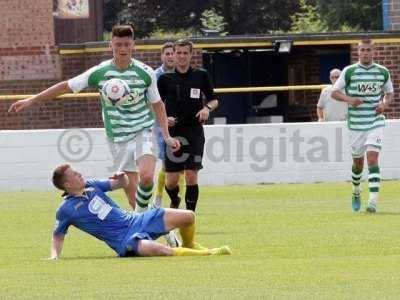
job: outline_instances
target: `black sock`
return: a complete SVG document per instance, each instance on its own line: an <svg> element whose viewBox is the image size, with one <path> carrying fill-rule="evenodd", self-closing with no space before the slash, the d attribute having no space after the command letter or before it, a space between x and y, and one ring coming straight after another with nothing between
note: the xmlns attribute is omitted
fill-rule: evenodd
<svg viewBox="0 0 400 300"><path fill-rule="evenodd" d="M170 198L171 202L170 204L170 208L179 208L179 205L181 200L179 196L178 197L179 190L179 186L177 186L174 188L170 190L165 185L165 189Z"/></svg>
<svg viewBox="0 0 400 300"><path fill-rule="evenodd" d="M198 198L199 194L199 188L197 183L196 185L194 185L186 186L185 201L186 205L186 209L190 210L195 211Z"/></svg>

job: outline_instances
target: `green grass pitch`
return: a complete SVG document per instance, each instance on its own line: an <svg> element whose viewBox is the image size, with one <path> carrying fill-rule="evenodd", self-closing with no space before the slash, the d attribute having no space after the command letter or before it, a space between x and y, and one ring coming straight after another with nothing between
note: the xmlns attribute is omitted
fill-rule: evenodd
<svg viewBox="0 0 400 300"><path fill-rule="evenodd" d="M363 207L361 213L352 213L350 203L351 183L296 185L231 186L202 188L198 208L197 240L206 246L231 245L233 256L211 257L135 258L119 258L103 243L71 227L66 238L61 260L47 262L55 210L59 203L58 192L43 193L0 193L0 299L276 299L398 299L400 294L400 190L397 182L385 181L383 185L377 214L369 215L364 212L368 189L363 185ZM116 192L115 196L123 206L128 207L122 193Z"/></svg>

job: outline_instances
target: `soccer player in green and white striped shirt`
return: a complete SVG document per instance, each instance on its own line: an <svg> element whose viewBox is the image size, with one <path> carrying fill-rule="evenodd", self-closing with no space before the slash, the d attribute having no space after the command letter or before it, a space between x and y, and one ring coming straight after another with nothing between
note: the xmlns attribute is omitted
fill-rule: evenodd
<svg viewBox="0 0 400 300"><path fill-rule="evenodd" d="M366 211L372 213L376 212L380 183L380 171L378 163L379 153L382 147L383 133L383 129L385 125L385 118L383 113L392 101L393 97L393 87L388 69L383 66L373 62L374 50L374 46L371 40L365 39L359 43L358 48L359 62L346 67L342 72L340 77L333 87L332 97L337 100L349 103L348 114L349 142L351 147L353 160L352 171L353 194L352 195L352 207L354 211L358 211L361 206L361 193L360 184L363 169L365 152L368 166L369 200ZM341 92L343 89L345 93Z"/></svg>
<svg viewBox="0 0 400 300"><path fill-rule="evenodd" d="M119 105L112 103L100 92L100 97L104 124L111 151L117 171L123 171L128 175L129 183L125 191L130 204L134 208L139 212L147 209L148 203L152 195L154 175L157 153L157 144L156 137L151 129L154 123L154 118L150 106L154 112L159 122L165 142L174 149L180 149L179 141L171 137L169 133L166 112L158 92L156 78L153 70L148 66L132 58L134 49L133 30L131 26L118 25L113 27L110 45L113 54L113 58L104 62L69 80L61 82L30 98L18 101L11 106L9 111L18 112L41 100L52 99L60 95L71 92L78 92L87 87L97 88L101 92L103 86L107 80L114 78L122 79L129 87L130 93L124 102Z"/></svg>

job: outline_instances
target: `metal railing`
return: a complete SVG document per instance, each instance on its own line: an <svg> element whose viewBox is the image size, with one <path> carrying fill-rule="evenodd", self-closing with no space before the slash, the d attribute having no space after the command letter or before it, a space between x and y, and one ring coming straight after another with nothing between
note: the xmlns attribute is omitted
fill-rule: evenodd
<svg viewBox="0 0 400 300"><path fill-rule="evenodd" d="M274 86L252 87L230 88L215 88L214 91L216 93L238 93L261 92L271 92L292 91L315 90L321 90L328 85L293 85L291 86ZM76 93L78 94L71 93L65 94L58 97L56 99L81 98L97 98L100 94L97 92L92 92L90 93ZM19 100L29 98L35 95L0 95L0 100Z"/></svg>

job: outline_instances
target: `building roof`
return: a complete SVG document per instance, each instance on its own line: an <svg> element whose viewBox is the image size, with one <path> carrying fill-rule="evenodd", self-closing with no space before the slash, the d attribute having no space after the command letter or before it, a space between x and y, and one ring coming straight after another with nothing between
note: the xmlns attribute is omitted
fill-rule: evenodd
<svg viewBox="0 0 400 300"><path fill-rule="evenodd" d="M259 35L234 36L212 37L200 37L188 38L195 43L195 48L208 49L221 49L244 48L268 48L272 47L275 41L287 40L292 41L294 46L334 45L343 45L356 44L361 39L367 37L378 43L400 43L400 31L378 31L374 32L352 33L336 32L324 33L302 34L281 34ZM59 44L60 54L69 54L101 52L105 52L109 51L108 42L104 41L101 42L90 42L79 44ZM143 40L136 40L136 48L139 50L155 50L160 49L162 44L169 40L141 39Z"/></svg>

